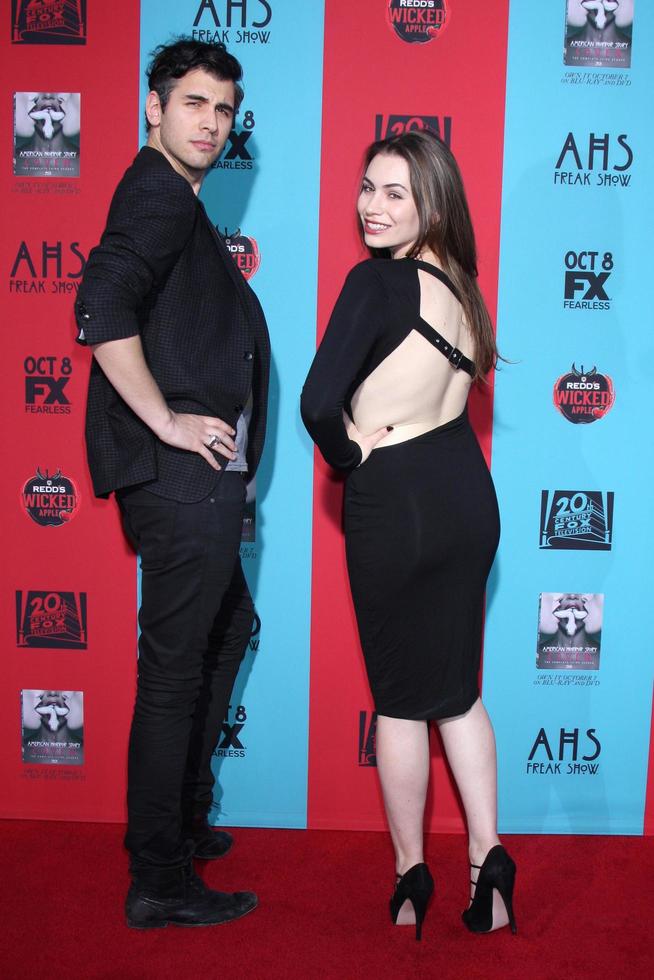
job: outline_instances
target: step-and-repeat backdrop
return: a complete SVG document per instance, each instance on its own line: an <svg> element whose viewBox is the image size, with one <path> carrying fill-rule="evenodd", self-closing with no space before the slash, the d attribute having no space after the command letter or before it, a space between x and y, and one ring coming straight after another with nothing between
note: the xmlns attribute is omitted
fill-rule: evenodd
<svg viewBox="0 0 654 980"><path fill-rule="evenodd" d="M647 421L647 379L652 352L645 237L652 222L650 108L654 13L642 0L554 0L547 4L478 0L86 0L8 0L2 6L0 120L4 151L0 180L5 232L2 238L5 462L2 496L6 545L1 605L5 692L0 732L4 816L91 820L124 819L125 757L135 678L139 562L123 538L114 502L94 500L85 465L83 430L89 353L75 345L72 305L90 248L99 239L113 189L143 140L144 71L151 49L179 34L225 43L244 65L245 99L227 144L201 192L209 214L264 305L273 341L270 430L262 467L249 488L241 554L258 609L249 648L220 734L215 760L219 789L213 819L227 825L380 829L384 822L375 764L375 718L365 680L347 585L341 528L342 483L315 455L297 414L301 385L344 277L362 255L353 214L363 150L372 139L428 126L450 144L462 167L478 239L481 282L507 363L472 399L471 415L497 484L504 533L488 591L483 687L498 739L501 829L512 832L639 833L654 831L654 786L647 787L652 709L652 646L647 621L652 579L647 562L654 543L647 515L635 523L652 476ZM435 736L428 824L433 831L463 827L457 798Z"/></svg>

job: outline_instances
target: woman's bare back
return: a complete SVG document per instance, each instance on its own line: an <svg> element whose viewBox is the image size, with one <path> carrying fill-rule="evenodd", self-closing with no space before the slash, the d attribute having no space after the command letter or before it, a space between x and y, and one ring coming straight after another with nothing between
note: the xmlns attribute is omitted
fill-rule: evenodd
<svg viewBox="0 0 654 980"><path fill-rule="evenodd" d="M455 370L445 356L416 329L412 329L406 337L373 371L356 390L351 400L353 420L358 430L366 434L388 425L394 428L378 445L383 446L403 442L443 424L460 415L465 407L472 379L464 370ZM434 329L452 346L459 349L470 361L474 359L473 340L464 321L461 304L448 287L427 271L417 270L420 289L420 316L428 328ZM416 315L407 309L407 319Z"/></svg>

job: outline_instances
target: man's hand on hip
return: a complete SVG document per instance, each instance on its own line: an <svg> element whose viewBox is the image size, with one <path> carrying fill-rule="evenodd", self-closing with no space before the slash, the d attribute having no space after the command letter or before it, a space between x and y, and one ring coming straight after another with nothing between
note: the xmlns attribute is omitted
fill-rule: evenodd
<svg viewBox="0 0 654 980"><path fill-rule="evenodd" d="M236 458L234 440L235 430L221 419L190 414L173 412L166 402L145 360L141 340L138 335L93 345L93 353L98 363L112 385L137 416L148 426L159 439L169 445L200 454L216 471L221 468L215 457L216 452L230 461Z"/></svg>
<svg viewBox="0 0 654 980"><path fill-rule="evenodd" d="M215 458L214 453L218 453L228 460L236 459L235 444L233 440L234 429L220 419L190 414L176 413L170 411L168 421L154 431L160 440L169 445L200 454L216 471L221 468Z"/></svg>

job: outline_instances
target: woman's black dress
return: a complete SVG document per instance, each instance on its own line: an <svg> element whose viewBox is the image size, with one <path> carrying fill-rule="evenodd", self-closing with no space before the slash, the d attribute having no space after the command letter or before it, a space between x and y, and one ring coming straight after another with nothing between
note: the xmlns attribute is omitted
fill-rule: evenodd
<svg viewBox="0 0 654 980"><path fill-rule="evenodd" d="M348 571L363 653L377 713L412 720L440 719L465 713L477 699L485 587L499 538L499 518L493 482L465 411L456 419L404 442L375 449L362 466L359 446L348 438L341 414L359 385L415 328L451 361L453 370L474 370L472 363L420 318L419 268L434 274L457 295L452 283L439 268L411 260L371 259L356 266L348 276L302 391L302 414L306 427L329 464L349 471L345 492L345 531Z"/></svg>

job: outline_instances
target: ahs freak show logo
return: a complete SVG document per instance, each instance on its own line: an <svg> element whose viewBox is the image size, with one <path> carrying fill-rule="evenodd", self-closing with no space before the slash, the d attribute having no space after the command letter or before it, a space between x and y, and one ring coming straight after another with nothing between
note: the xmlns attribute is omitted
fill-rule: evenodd
<svg viewBox="0 0 654 980"><path fill-rule="evenodd" d="M246 754L246 747L242 740L242 734L247 718L246 706L242 705L233 706L229 704L227 714L221 726L221 732L218 744L213 754L218 758L244 758Z"/></svg>
<svg viewBox="0 0 654 980"><path fill-rule="evenodd" d="M47 295L58 294L70 296L77 293L86 262L86 258L80 250L78 241L66 242L58 241L52 242L44 240L40 242L20 242L11 267L9 279L9 293L25 295Z"/></svg>
<svg viewBox="0 0 654 980"><path fill-rule="evenodd" d="M429 130L439 137L447 146L451 147L451 139L452 117L448 116L405 114L377 114L375 118L375 140L380 140L418 130Z"/></svg>
<svg viewBox="0 0 654 980"><path fill-rule="evenodd" d="M526 765L526 773L537 775L597 775L600 768L599 757L601 753L601 743L597 737L595 728L589 728L582 734L579 728L566 729L562 728L549 735L543 726L538 733L531 748Z"/></svg>
<svg viewBox="0 0 654 980"><path fill-rule="evenodd" d="M573 362L571 371L557 379L554 386L554 405L567 420L576 424L588 424L604 417L614 404L615 397L612 379L607 375L600 374L595 366L586 372L583 367L578 371Z"/></svg>
<svg viewBox="0 0 654 980"><path fill-rule="evenodd" d="M16 591L16 600L17 646L47 649L64 649L81 650L87 648L87 594L82 592L43 590Z"/></svg>
<svg viewBox="0 0 654 980"><path fill-rule="evenodd" d="M599 136L592 132L587 137L575 136L573 132L569 132L565 140L555 165L554 184L572 186L630 187L631 178L630 169L634 159L634 154L628 142L628 134L621 134L616 137L608 133Z"/></svg>
<svg viewBox="0 0 654 980"><path fill-rule="evenodd" d="M541 494L540 548L558 550L611 550L613 529L614 492L607 491L575 490L543 490Z"/></svg>
<svg viewBox="0 0 654 980"><path fill-rule="evenodd" d="M613 253L606 251L589 250L581 251L569 250L564 257L565 270L564 277L564 308L570 310L611 310L611 298L607 292L606 286L614 267Z"/></svg>
<svg viewBox="0 0 654 980"><path fill-rule="evenodd" d="M80 500L77 488L72 480L62 474L60 469L51 478L46 470L44 475L38 467L36 474L27 481L21 495L21 499L24 510L33 521L43 527L49 526L58 527L68 523L77 513Z"/></svg>
<svg viewBox="0 0 654 980"><path fill-rule="evenodd" d="M252 139L256 124L253 110L248 110L244 112L240 128L234 127L230 132L227 143L219 159L212 164L212 169L235 170L253 170L255 160Z"/></svg>
<svg viewBox="0 0 654 980"><path fill-rule="evenodd" d="M245 235L239 229L232 234L225 233L224 242L238 268L246 280L251 279L256 273L260 265L261 258L257 242L253 237Z"/></svg>
<svg viewBox="0 0 654 980"><path fill-rule="evenodd" d="M388 0L387 17L390 25L396 35L405 42L422 44L427 43L440 36L449 22L449 0Z"/></svg>
<svg viewBox="0 0 654 980"><path fill-rule="evenodd" d="M30 356L25 357L23 364L25 375L25 412L35 414L69 415L71 411L71 404L65 390L72 374L72 362L70 357L44 356Z"/></svg>
<svg viewBox="0 0 654 980"><path fill-rule="evenodd" d="M86 0L12 0L12 44L86 44Z"/></svg>
<svg viewBox="0 0 654 980"><path fill-rule="evenodd" d="M271 37L271 30L267 29L271 23L273 14L273 5L271 0L196 0L195 7L196 11L192 27L192 37L202 42L230 44L269 44Z"/></svg>
<svg viewBox="0 0 654 980"><path fill-rule="evenodd" d="M376 767L377 763L376 758L376 738L377 716L377 712L359 711L358 766L369 767Z"/></svg>

